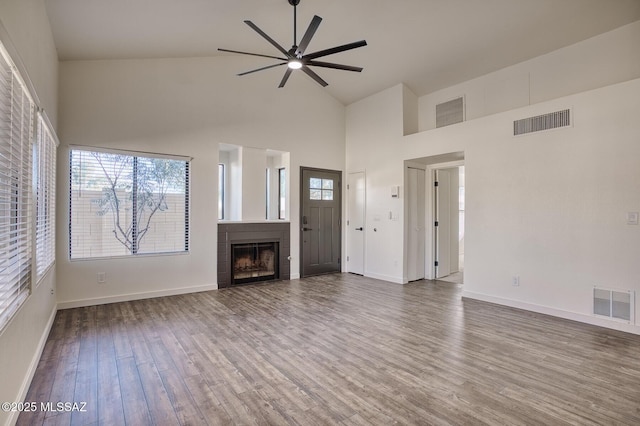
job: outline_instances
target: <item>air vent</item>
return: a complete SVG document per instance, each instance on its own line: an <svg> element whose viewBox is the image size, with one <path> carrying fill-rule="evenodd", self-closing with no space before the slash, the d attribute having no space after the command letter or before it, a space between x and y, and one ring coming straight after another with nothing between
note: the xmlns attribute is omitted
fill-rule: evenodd
<svg viewBox="0 0 640 426"><path fill-rule="evenodd" d="M564 127L568 127L571 125L570 114L570 109L566 109L564 110L558 111L533 117L526 118L514 121L514 136Z"/></svg>
<svg viewBox="0 0 640 426"><path fill-rule="evenodd" d="M461 97L442 103L436 105L436 128L442 127L462 122L464 121L464 97Z"/></svg>
<svg viewBox="0 0 640 426"><path fill-rule="evenodd" d="M616 290L604 288L594 287L593 300L593 311L594 315L602 316L633 323L635 310L634 306L635 296L635 292L630 290L626 291Z"/></svg>

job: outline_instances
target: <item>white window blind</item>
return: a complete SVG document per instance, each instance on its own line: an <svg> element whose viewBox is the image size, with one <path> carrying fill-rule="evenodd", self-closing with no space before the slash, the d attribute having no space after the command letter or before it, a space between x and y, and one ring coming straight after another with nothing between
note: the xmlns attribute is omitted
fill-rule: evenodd
<svg viewBox="0 0 640 426"><path fill-rule="evenodd" d="M44 117L41 113L38 118L36 141L37 178L36 191L37 202L36 207L36 275L38 281L55 261L55 204L56 156L57 142Z"/></svg>
<svg viewBox="0 0 640 426"><path fill-rule="evenodd" d="M159 253L186 252L189 248L189 161L145 154L99 151L84 149L71 149L70 158L70 259L109 257Z"/></svg>
<svg viewBox="0 0 640 426"><path fill-rule="evenodd" d="M2 329L26 299L30 291L32 260L32 161L33 151L32 146L34 127L35 106L4 48L0 44L0 329Z"/></svg>

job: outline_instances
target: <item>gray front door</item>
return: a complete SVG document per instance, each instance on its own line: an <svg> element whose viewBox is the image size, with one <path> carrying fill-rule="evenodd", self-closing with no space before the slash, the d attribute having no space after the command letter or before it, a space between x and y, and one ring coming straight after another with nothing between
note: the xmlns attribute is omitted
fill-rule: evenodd
<svg viewBox="0 0 640 426"><path fill-rule="evenodd" d="M301 277L341 271L341 171L336 171L306 168L301 168L301 216L300 220L301 232Z"/></svg>

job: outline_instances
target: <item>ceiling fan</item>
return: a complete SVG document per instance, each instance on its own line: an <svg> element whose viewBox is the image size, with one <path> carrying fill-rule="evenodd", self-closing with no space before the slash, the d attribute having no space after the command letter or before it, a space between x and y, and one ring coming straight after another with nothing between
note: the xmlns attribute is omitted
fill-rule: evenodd
<svg viewBox="0 0 640 426"><path fill-rule="evenodd" d="M329 84L310 68L312 66L357 72L361 72L363 68L339 64L320 61L315 59L368 45L365 40L355 42L307 54L305 54L306 49L319 26L322 20L318 15L314 16L299 44L297 42L297 23L296 8L301 0L288 0L288 3L294 7L293 32L293 45L291 49L286 50L257 26L249 20L243 21L282 53L283 57L259 54L219 48L219 51L277 59L282 62L237 74L241 76L284 65L288 66L278 88L283 88L293 71L300 69L319 84L325 87Z"/></svg>

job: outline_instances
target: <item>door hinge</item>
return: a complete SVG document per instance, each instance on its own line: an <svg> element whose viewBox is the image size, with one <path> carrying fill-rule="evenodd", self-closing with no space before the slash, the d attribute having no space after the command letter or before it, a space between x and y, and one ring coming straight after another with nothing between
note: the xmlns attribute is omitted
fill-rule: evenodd
<svg viewBox="0 0 640 426"><path fill-rule="evenodd" d="M435 187L438 187L439 186L439 182L437 181L435 181L434 184Z"/></svg>
<svg viewBox="0 0 640 426"><path fill-rule="evenodd" d="M347 226L349 226L350 222L351 221L347 220Z"/></svg>
<svg viewBox="0 0 640 426"><path fill-rule="evenodd" d="M348 183L347 185L347 190L351 189L350 188L350 186Z"/></svg>
<svg viewBox="0 0 640 426"><path fill-rule="evenodd" d="M435 221L434 226L437 226L435 227L439 226L439 222L437 221Z"/></svg>
<svg viewBox="0 0 640 426"><path fill-rule="evenodd" d="M350 259L348 255L346 261L347 259L347 263Z"/></svg>
<svg viewBox="0 0 640 426"><path fill-rule="evenodd" d="M434 263L434 267L435 265L437 267L438 265L438 261L435 261Z"/></svg>

